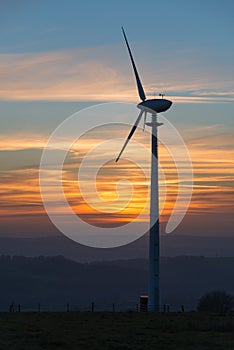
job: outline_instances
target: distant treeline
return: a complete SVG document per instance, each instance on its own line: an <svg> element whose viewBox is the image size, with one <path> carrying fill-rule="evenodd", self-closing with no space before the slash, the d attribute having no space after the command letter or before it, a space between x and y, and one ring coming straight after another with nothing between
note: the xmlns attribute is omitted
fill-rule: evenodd
<svg viewBox="0 0 234 350"><path fill-rule="evenodd" d="M140 295L147 293L147 286L148 262L144 259L108 261L87 263L78 263L60 256L46 256L30 257L2 255L0 259L0 310L7 309L11 303L27 306L37 305L39 302L43 305L64 305L68 303L79 306L88 305L92 302L99 304L124 303L137 303ZM181 256L173 258L161 258L161 265L162 304L169 304L174 308L180 309L181 304L185 305L185 310L195 309L200 296L207 292L214 290L223 290L234 295L234 258L213 258Z"/></svg>

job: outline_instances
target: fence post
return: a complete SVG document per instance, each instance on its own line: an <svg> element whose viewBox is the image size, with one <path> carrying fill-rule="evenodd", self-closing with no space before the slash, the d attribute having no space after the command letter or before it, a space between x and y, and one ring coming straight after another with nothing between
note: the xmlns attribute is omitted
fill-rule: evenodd
<svg viewBox="0 0 234 350"><path fill-rule="evenodd" d="M136 303L136 312L140 311L139 310L139 305L140 304Z"/></svg>
<svg viewBox="0 0 234 350"><path fill-rule="evenodd" d="M19 303L18 308L18 312L21 312L21 305Z"/></svg>
<svg viewBox="0 0 234 350"><path fill-rule="evenodd" d="M69 308L69 303L67 303L67 311L68 313L70 309Z"/></svg>
<svg viewBox="0 0 234 350"><path fill-rule="evenodd" d="M41 310L41 306L39 302L38 304L38 312L42 311Z"/></svg>
<svg viewBox="0 0 234 350"><path fill-rule="evenodd" d="M112 307L112 311L115 312L115 304L113 302Z"/></svg>
<svg viewBox="0 0 234 350"><path fill-rule="evenodd" d="M92 309L91 309L93 313L94 311L94 302L92 302Z"/></svg>

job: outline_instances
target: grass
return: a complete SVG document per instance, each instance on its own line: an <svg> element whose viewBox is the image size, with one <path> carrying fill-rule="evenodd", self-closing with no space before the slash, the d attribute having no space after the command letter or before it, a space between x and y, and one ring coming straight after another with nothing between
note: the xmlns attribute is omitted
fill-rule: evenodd
<svg viewBox="0 0 234 350"><path fill-rule="evenodd" d="M78 312L62 313L44 312L42 313L0 313L0 350L37 350L46 349L51 350L55 349L62 350L128 350L132 349L137 350L170 349L183 350L193 349L199 350L220 349L225 350L234 349L234 315L217 315L193 313L150 314L136 313L88 313Z"/></svg>

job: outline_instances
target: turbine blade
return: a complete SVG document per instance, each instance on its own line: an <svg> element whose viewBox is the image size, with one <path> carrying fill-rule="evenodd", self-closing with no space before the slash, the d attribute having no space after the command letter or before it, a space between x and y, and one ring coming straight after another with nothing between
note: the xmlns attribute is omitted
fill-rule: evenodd
<svg viewBox="0 0 234 350"><path fill-rule="evenodd" d="M143 110L142 109L138 117L129 134L119 154L117 158L116 157L116 161L117 163L120 158L123 152L131 138L135 131L140 121L143 114Z"/></svg>
<svg viewBox="0 0 234 350"><path fill-rule="evenodd" d="M142 101L145 101L146 99L146 98L143 87L140 80L139 75L137 71L137 69L132 55L130 47L128 43L128 42L123 26L122 29L123 34L128 50L130 57L134 72L136 80L138 91L139 96Z"/></svg>

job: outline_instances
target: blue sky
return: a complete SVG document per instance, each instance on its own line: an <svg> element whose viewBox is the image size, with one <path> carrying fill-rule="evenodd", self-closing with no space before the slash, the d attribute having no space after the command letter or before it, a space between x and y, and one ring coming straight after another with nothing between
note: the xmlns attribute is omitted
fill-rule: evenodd
<svg viewBox="0 0 234 350"><path fill-rule="evenodd" d="M186 123L194 119L192 114L188 121L187 113L194 111L199 122L210 122L211 115L214 123L220 123L220 115L225 124L233 124L232 107L223 105L223 100L234 101L234 50L233 41L234 25L232 16L234 8L232 1L148 1L144 2L116 1L10 1L3 3L0 17L1 39L1 73L0 101L11 101L10 105L6 102L1 102L2 117L4 126L10 128L27 120L26 114L36 125L40 111L45 115L46 104L32 104L32 101L74 101L76 105L66 104L56 110L59 116L63 110L64 117L85 105L82 101L108 101L112 100L138 102L131 69L120 29L121 25L125 26L137 63L146 93L151 94L163 92L170 96L174 102L183 102L191 97L204 98L211 98L211 102L216 102L215 106L204 106L205 115L195 112L202 107L179 107L169 112L176 116L175 121L182 118ZM99 83L101 79L109 83L105 89L108 96L99 96ZM18 119L12 120L15 108L19 113ZM51 103L47 111L49 115L55 111ZM24 104L12 103L14 101L28 101ZM5 114L9 119L9 123L6 122ZM126 89L117 94L122 87ZM79 73L82 66L83 76ZM61 82L65 85L61 89ZM62 119L58 117L58 123Z"/></svg>
<svg viewBox="0 0 234 350"><path fill-rule="evenodd" d="M207 0L203 1L168 0L162 1L115 1L59 1L14 1L10 1L1 4L1 26L2 32L1 45L5 52L52 50L64 48L72 48L82 46L89 46L120 42L119 28L123 24L131 34L131 40L148 41L154 41L156 45L173 45L177 47L197 47L216 48L216 52L230 48L229 53L233 52L230 47L233 28L233 15L234 5L232 0L216 1Z"/></svg>
<svg viewBox="0 0 234 350"><path fill-rule="evenodd" d="M87 81L93 78L94 82L109 79L108 91L119 88L114 78L117 73L122 80L120 86L128 84L133 87L132 74L124 45L120 27L124 25L132 45L146 91L149 95L162 91L171 96L178 95L182 98L192 96L215 99L221 102L225 99L233 101L234 96L233 71L234 51L232 38L234 26L232 16L234 8L233 2L227 0L221 1L155 1L138 2L126 1L73 1L12 1L2 4L0 17L1 39L1 71L5 71L2 79L0 99L27 100L24 94L14 91L12 85L24 81L29 84L32 91L37 87L47 87L47 80L54 82L54 91L58 82L71 83L71 75L73 75L73 93L65 94L66 85L59 93L47 91L43 97L40 90L27 97L31 100L67 100L71 101L94 100L93 94L98 93L88 85L81 88L84 95L80 96L79 83L81 63L84 71L81 81ZM96 100L123 100L125 94L109 94L108 99L105 95L94 98ZM134 100L134 95L125 97L129 100ZM127 75L128 81L122 79ZM97 76L97 68L101 73ZM54 76L51 69L53 64Z"/></svg>

